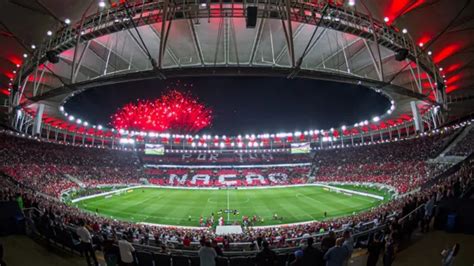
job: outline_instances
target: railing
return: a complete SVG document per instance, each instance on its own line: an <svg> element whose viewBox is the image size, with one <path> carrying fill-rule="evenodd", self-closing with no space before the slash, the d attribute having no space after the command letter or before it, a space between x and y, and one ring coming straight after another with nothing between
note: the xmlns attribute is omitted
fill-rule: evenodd
<svg viewBox="0 0 474 266"><path fill-rule="evenodd" d="M34 222L43 214L42 211L36 208L25 208L24 212L27 219L27 232L43 236L53 242L57 243L61 246L68 246L68 249L71 249L70 244L76 242L74 237L77 227L71 225L66 225L61 229L67 229L71 235L71 239L57 239L55 233L46 233L52 230L42 227ZM259 251L258 246L250 242L232 242L228 251L224 251L224 256L232 257L233 256L245 256L254 255ZM353 232L354 244L368 238L369 235L380 231L386 228L386 224L377 225L373 221L361 225L356 228L364 228L359 231L356 229L349 229ZM169 241L167 250L171 254L178 254L192 256L196 256L200 246L200 242L192 242L189 247L185 247L180 243L176 241ZM287 246L273 249L276 253L287 253L292 252L300 248L306 241L307 237L299 237L285 240ZM161 252L161 247L154 244L153 238L146 244L133 244L137 249L155 252ZM316 245L320 245L322 238L328 235L329 232L313 234L310 236L316 239ZM425 205L422 205L398 221L402 221ZM341 234L350 228L342 228L334 231L337 234ZM392 221L397 216L393 214L387 217L387 221Z"/></svg>
<svg viewBox="0 0 474 266"><path fill-rule="evenodd" d="M127 8L123 5L108 8L87 17L79 24L65 27L59 30L53 37L48 39L21 68L22 75L26 76L42 63L46 62L46 52L52 50L60 53L75 46L78 40L85 41L93 39L103 35L113 33L134 26L140 26L159 22L163 20L218 17L246 17L245 6L250 5L259 5L258 17L263 18L288 19L302 23L315 24L320 22L321 26L359 35L364 38L377 40L378 44L396 51L401 48L409 49L409 58L417 64L433 78L434 82L443 81L431 58L419 48L407 34L403 34L390 26L373 20L370 16L337 6L328 6L327 15L323 16L323 6L304 1L289 1L291 2L259 0L255 2L239 1L233 1L230 5L226 0L208 1L205 7L201 6L201 1L183 0L181 1L174 1L168 5L166 1L150 1L132 5ZM291 7L289 13L282 9L288 2ZM167 8L173 12L166 12Z"/></svg>
<svg viewBox="0 0 474 266"><path fill-rule="evenodd" d="M463 160L447 169L447 170L435 177L431 179L422 185L422 189L428 188L432 186L440 180L448 177L455 173L467 162L469 162L474 159L474 152L467 157Z"/></svg>
<svg viewBox="0 0 474 266"><path fill-rule="evenodd" d="M0 171L0 176L1 178L5 178L7 179L15 185L21 187L21 188L25 188L29 190L34 192L36 194L49 200L59 201L59 199L55 197L49 195L34 189L34 188L24 184L16 180L12 177L6 174L2 171Z"/></svg>
<svg viewBox="0 0 474 266"><path fill-rule="evenodd" d="M38 235L44 237L49 243L53 243L60 247L76 253L78 241L73 237L76 227L70 225L53 227L45 227L34 222L43 214L42 211L36 208L27 208L22 211L24 211L26 220L27 232L30 235ZM193 243L189 249L181 248L179 242L173 242L177 247L167 249L166 253L152 243L148 245L138 244L134 244L137 250L136 257L139 265L153 265L143 263L148 259L157 262L159 256L170 261L183 259L188 261L188 265L194 265L192 260L197 258L197 253L198 243ZM229 264L233 260L239 260L243 258L251 260L259 250L257 245L248 242L246 243L231 243L231 251L224 251L224 257L220 257ZM371 221L360 225L361 231L353 231L354 244L364 247L362 243L371 235L384 230L388 223L378 225ZM306 237L286 239L288 247L273 249L287 262L291 259L287 256L301 247ZM409 226L412 218L419 220L424 214L424 210L425 204L421 204L413 210L397 220L402 227ZM468 163L472 160L474 155L471 155L462 162L452 167L442 174L431 180L435 182L458 171L463 163ZM320 240L328 233L314 234L310 236L316 238L316 245L320 245ZM396 212L388 217L387 221L393 221L397 216ZM339 234L344 231L346 227L335 231ZM432 181L429 186L434 184ZM157 258L153 257L157 254Z"/></svg>
<svg viewBox="0 0 474 266"><path fill-rule="evenodd" d="M55 243L59 246L72 251L77 251L77 242L74 238L76 227L69 225L58 227L50 227L34 223L42 214L41 210L34 208L24 209L26 219L27 231L30 234L35 234L43 236L49 241ZM173 256L177 258L183 256L187 256L191 265L191 258L197 257L197 253L198 243L193 242L190 247L184 247L178 242L170 242L174 246L167 249L166 253L163 253L160 247L156 246L152 241L146 245L142 244L134 244L137 250L137 258L139 252L149 252L153 257L153 254L162 254L171 260ZM384 230L390 221L394 221L398 214L394 213L387 217L384 224L377 224L373 221L362 224L352 229L343 226L341 229L335 230L337 235L348 229L353 231L353 236L355 245L364 247L363 242L368 239L370 235ZM254 257L258 251L258 246L253 243L247 242L245 243L231 243L231 250L223 252L228 261L241 256ZM287 247L273 249L278 254L289 254L302 246L306 237L299 237L286 240ZM410 222L406 223L412 218L419 219L423 217L425 204L421 204L413 210L403 216L396 221L403 227L406 225L410 227ZM425 188L432 185L437 181L458 171L463 164L459 163L435 178ZM316 239L316 245L320 245L320 240L328 233L317 233L310 236ZM463 161L463 163L470 162L474 155L471 155Z"/></svg>

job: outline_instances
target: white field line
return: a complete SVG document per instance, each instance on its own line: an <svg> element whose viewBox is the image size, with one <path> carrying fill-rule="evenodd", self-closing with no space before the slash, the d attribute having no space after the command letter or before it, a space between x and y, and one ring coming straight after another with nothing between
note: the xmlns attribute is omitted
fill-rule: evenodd
<svg viewBox="0 0 474 266"><path fill-rule="evenodd" d="M314 183L312 184L303 184L284 186L273 186L251 187L237 188L240 189L257 189L280 188L303 187L312 187L310 186L323 187L343 191L354 194L375 198L383 201L383 197L380 196L362 192L339 188L328 185L328 183ZM153 185L139 185L97 194L83 197L72 200L73 204L74 203L84 200L112 194L123 191L144 188L157 188L178 189L197 190L195 189L215 190L220 188L201 188L179 187L173 187ZM158 224L142 222L138 222L137 224L141 224L162 227L180 228L187 229L194 229L207 230L201 227L183 226L174 225ZM317 219L312 221L300 222L294 223L275 225L261 226L257 226L251 227L256 229L259 228L282 227L297 225L307 224L317 222ZM380 187L387 188L388 186L381 184L371 184ZM227 206L229 209L229 194L227 189ZM356 184L354 183L336 183L341 185L346 184ZM228 221L229 219L229 212L228 214Z"/></svg>
<svg viewBox="0 0 474 266"><path fill-rule="evenodd" d="M230 206L229 193L229 189L227 189L227 222L230 222Z"/></svg>
<svg viewBox="0 0 474 266"><path fill-rule="evenodd" d="M308 184L286 185L267 186L247 187L237 187L237 189L265 189L280 188L303 187L308 187L313 186L330 188L332 189L359 195L364 196L375 198L383 201L383 197L376 195L368 193L346 189L338 188L330 185L332 184L345 185L352 185L356 184L363 185L368 185L369 183L361 183L349 182L345 183L341 182L332 182L330 183L314 183ZM132 189L149 188L158 188L173 189L196 190L217 190L221 188L215 187L208 187L204 188L196 187L186 187L170 186L148 185L133 185L133 186L107 192L82 197L74 199L70 202L75 203L84 200L102 196L110 195L115 193ZM384 184L371 183L369 185L374 185L380 188L386 188L391 190L396 191L393 187L388 186Z"/></svg>

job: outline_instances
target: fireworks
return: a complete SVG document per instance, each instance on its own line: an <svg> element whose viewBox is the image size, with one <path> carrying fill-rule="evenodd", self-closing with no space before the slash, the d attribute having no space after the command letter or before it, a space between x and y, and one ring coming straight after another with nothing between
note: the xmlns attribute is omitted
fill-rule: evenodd
<svg viewBox="0 0 474 266"><path fill-rule="evenodd" d="M201 103L189 93L179 91L175 90L171 90L164 94L159 98L153 101L146 101L140 100L135 103L131 103L127 104L121 108L111 117L112 121L112 126L117 129L162 132L164 131L182 133L193 133L210 126L212 121L212 110Z"/></svg>

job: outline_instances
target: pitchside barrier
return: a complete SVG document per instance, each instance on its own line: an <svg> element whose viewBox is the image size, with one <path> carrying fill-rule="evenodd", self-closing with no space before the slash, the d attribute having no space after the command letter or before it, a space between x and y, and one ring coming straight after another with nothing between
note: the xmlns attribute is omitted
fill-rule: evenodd
<svg viewBox="0 0 474 266"><path fill-rule="evenodd" d="M341 234L346 230L350 230L352 231L355 244L366 241L370 235L380 231L386 228L387 224L379 224L378 221L370 221L356 226L355 228L350 228L348 224L341 227L341 228L333 231L337 234ZM278 253L285 253L292 252L300 248L305 242L308 237L312 237L316 239L315 243L319 245L322 238L328 234L328 232L323 232L295 238L289 238L284 241L291 244L292 247L282 248L278 248L272 249ZM230 249L236 251L225 251L224 256L238 256L255 255L258 251L258 246L255 245L256 250L248 250L251 245L256 243L246 242L234 242L230 244ZM424 208L425 204L422 204L412 211L399 219L397 223L402 224L412 215L418 215L419 211L424 213ZM183 250L178 248L174 248L169 251L187 255L197 255L196 250ZM148 245L134 245L140 248L150 249L159 251L156 247L152 247ZM387 215L387 220L392 221L399 213L395 212L388 216ZM191 242L191 247L200 248L200 243L198 242ZM169 242L177 247L181 245L179 242Z"/></svg>
<svg viewBox="0 0 474 266"><path fill-rule="evenodd" d="M77 242L72 237L75 233L77 228L73 226L66 226L62 230L70 230L69 234L64 235L69 237L63 237L53 234L49 234L34 223L34 216L38 217L42 215L42 211L36 208L24 209L28 235L38 235L46 239L51 243L62 248L73 252L77 252ZM364 247L369 236L386 228L386 224L378 224L374 221L351 228L345 227L335 231L336 234L340 234L344 231L350 229L353 233L353 237L355 246ZM241 256L254 256L259 250L258 246L250 242L230 243L230 251L224 251L224 256L229 258ZM305 240L309 237L315 238L316 245L320 245L320 240L329 233L325 232L285 240L292 247L278 248L272 249L278 254L289 254L300 248L305 244ZM201 245L197 242L192 242L190 247L183 247L180 242L172 241L168 241L168 256L197 256L197 250ZM154 241L150 240L149 244L143 244L133 243L138 253L141 252L161 253L161 247L154 246ZM399 224L403 224L410 216L424 214L424 203L414 210L398 220ZM394 213L386 217L389 221L394 219L398 214Z"/></svg>

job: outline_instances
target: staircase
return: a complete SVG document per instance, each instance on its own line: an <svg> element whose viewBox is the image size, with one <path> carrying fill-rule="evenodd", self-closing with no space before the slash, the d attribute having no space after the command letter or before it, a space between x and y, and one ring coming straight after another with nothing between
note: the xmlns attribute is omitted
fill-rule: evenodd
<svg viewBox="0 0 474 266"><path fill-rule="evenodd" d="M316 182L316 176L319 169L316 163L315 156L316 158L316 152L312 152L310 153L311 161L311 165L307 175L307 182L305 183L312 183Z"/></svg>
<svg viewBox="0 0 474 266"><path fill-rule="evenodd" d="M464 128L459 128L457 129L447 137L442 140L442 143L440 147L435 150L437 151L430 153L430 158L434 159L435 158L436 158L447 149L450 144L455 140L456 140L459 135L463 132Z"/></svg>
<svg viewBox="0 0 474 266"><path fill-rule="evenodd" d="M69 175L70 174L64 174L64 178L65 177L72 182L76 184L80 187L82 188L86 187L86 185L78 179L74 177Z"/></svg>
<svg viewBox="0 0 474 266"><path fill-rule="evenodd" d="M451 142L436 158L431 160L432 162L441 163L457 163L461 161L466 157L464 156L459 156L447 155L452 148L453 148L469 134L474 125L470 125L465 127L464 127L461 132L457 135L455 139L451 141Z"/></svg>

